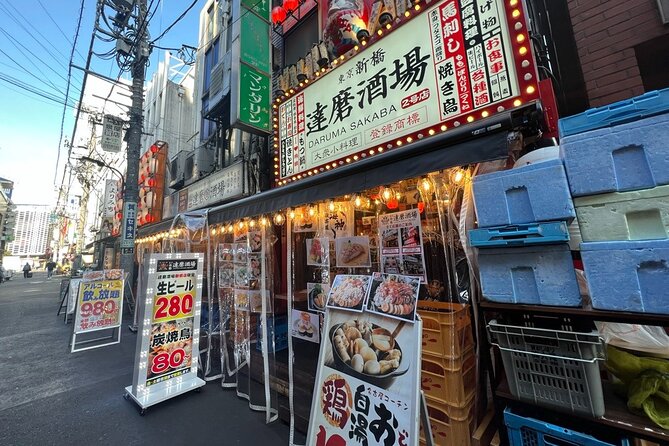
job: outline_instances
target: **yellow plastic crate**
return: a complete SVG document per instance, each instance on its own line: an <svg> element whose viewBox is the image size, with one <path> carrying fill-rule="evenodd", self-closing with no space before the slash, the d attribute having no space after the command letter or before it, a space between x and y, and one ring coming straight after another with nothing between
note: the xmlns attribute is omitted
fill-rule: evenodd
<svg viewBox="0 0 669 446"><path fill-rule="evenodd" d="M473 334L467 305L437 302L420 301L418 311L423 321L422 344L422 351L431 354L451 358L458 358L474 344Z"/></svg>
<svg viewBox="0 0 669 446"><path fill-rule="evenodd" d="M461 357L456 359L434 356L423 352L421 368L421 387L427 397L439 403L457 407L464 407L476 391L476 358L472 347Z"/></svg>

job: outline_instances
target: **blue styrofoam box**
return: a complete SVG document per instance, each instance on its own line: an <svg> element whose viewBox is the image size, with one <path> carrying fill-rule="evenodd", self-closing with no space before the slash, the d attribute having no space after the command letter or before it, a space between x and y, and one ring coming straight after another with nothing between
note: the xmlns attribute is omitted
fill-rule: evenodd
<svg viewBox="0 0 669 446"><path fill-rule="evenodd" d="M504 411L504 422L507 427L509 444L511 446L555 446L559 445L602 446L629 446L629 440L624 437L614 443L606 442L598 439L592 436L536 419L519 415L513 413L507 407Z"/></svg>
<svg viewBox="0 0 669 446"><path fill-rule="evenodd" d="M479 228L547 221L557 221L561 220L570 221L576 216L562 162L558 158L545 161L509 170L476 176L473 182L473 190Z"/></svg>
<svg viewBox="0 0 669 446"><path fill-rule="evenodd" d="M669 240L646 240L644 241L619 241L587 242L581 243L581 253L593 308L606 310L669 314Z"/></svg>
<svg viewBox="0 0 669 446"><path fill-rule="evenodd" d="M559 132L561 138L572 135L604 127L610 127L634 121L659 114L669 112L669 88L655 91L651 91L639 96L588 110L582 113L564 118L559 120Z"/></svg>
<svg viewBox="0 0 669 446"><path fill-rule="evenodd" d="M574 307L582 304L571 255L567 243L556 245L536 246L479 250L478 256L483 297L495 302L566 306Z"/></svg>
<svg viewBox="0 0 669 446"><path fill-rule="evenodd" d="M669 113L667 113L612 127L599 129L564 137L560 142L560 155L564 161L572 196L584 196L602 193L634 190L650 188L669 183Z"/></svg>

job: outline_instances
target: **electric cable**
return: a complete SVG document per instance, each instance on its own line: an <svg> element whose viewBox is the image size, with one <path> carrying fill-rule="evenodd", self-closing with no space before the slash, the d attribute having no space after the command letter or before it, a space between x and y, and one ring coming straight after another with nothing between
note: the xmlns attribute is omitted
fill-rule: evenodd
<svg viewBox="0 0 669 446"><path fill-rule="evenodd" d="M51 21L56 27L60 32L62 36L66 39L66 41L76 47L75 42L72 42L67 36L57 22L46 8L42 2L41 0L37 0L39 4ZM85 60L85 58L79 51L75 49L75 52L83 59L81 60Z"/></svg>
<svg viewBox="0 0 669 446"><path fill-rule="evenodd" d="M151 41L151 44L159 40L173 28L179 21L183 19L188 12L195 6L198 0L194 0L178 18L171 24L156 38Z"/></svg>

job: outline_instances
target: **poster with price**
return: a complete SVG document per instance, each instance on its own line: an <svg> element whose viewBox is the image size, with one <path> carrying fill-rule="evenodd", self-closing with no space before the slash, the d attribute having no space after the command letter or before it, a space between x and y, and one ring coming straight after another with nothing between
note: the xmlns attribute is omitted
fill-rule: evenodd
<svg viewBox="0 0 669 446"><path fill-rule="evenodd" d="M113 269L89 272L84 275L78 288L74 332L78 334L105 329L120 327L123 301L123 270Z"/></svg>
<svg viewBox="0 0 669 446"><path fill-rule="evenodd" d="M126 392L132 396L142 407L146 407L204 384L197 376L199 329L204 256L200 253L174 253L172 254L152 254L145 259L146 282L146 299L140 305L141 336L138 336L133 385L126 388Z"/></svg>

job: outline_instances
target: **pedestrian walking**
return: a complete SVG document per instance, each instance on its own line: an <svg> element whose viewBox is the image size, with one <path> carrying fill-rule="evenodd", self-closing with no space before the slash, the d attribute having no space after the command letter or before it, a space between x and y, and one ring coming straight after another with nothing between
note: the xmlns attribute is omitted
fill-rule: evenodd
<svg viewBox="0 0 669 446"><path fill-rule="evenodd" d="M52 275L53 275L53 271L56 265L51 259L50 261L48 261L46 265L47 273L47 279L51 279Z"/></svg>
<svg viewBox="0 0 669 446"><path fill-rule="evenodd" d="M30 272L32 268L28 262L25 262L27 263L23 266L23 270L24 278L28 278L32 276L32 275Z"/></svg>

